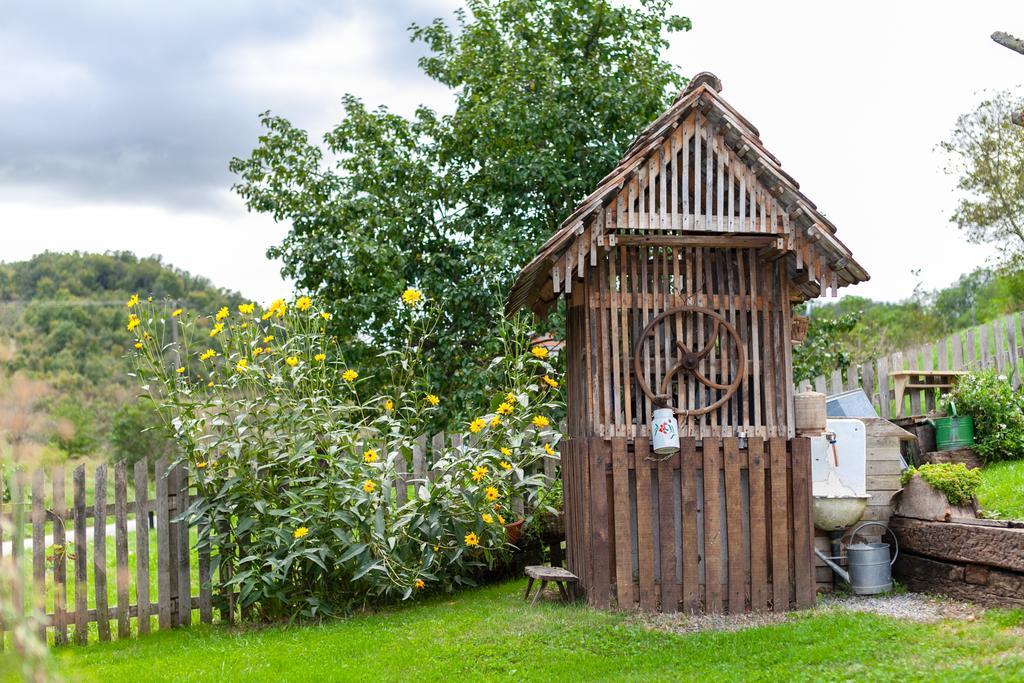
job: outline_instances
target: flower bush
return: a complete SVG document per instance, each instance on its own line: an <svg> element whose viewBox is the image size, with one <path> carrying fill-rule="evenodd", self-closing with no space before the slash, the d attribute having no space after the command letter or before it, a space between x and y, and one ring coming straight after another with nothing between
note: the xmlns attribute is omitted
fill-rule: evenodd
<svg viewBox="0 0 1024 683"><path fill-rule="evenodd" d="M548 416L560 412L559 384L546 353L532 348L525 320L514 319L497 331L504 352L483 373L495 381L493 402L462 429L463 443L435 455L433 476L410 483L407 503L398 503L396 463L402 460L410 472L414 446L435 412L444 409L444 399L423 383L426 346L441 314L438 308L416 289L408 289L398 302L405 338L402 350L383 353L391 374L372 383L389 388L386 393L368 392L370 378L346 362L344 349L324 331L328 315L308 297L276 301L264 309L250 303L202 317L179 309L167 315L166 307L134 297L129 303L128 331L134 336L135 373L188 463L200 493L186 515L200 527L200 544L213 550L212 566L257 619L320 618L390 599L409 598L418 591L466 585L509 550L504 524L514 521L513 500L524 499L529 510L543 482L540 459L556 457L559 437Z"/></svg>

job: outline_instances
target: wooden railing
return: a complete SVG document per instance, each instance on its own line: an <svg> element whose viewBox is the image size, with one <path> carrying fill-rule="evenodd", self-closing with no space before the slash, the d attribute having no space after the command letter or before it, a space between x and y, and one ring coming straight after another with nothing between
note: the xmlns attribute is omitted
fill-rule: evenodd
<svg viewBox="0 0 1024 683"><path fill-rule="evenodd" d="M54 644L87 643L91 637L102 641L171 628L216 621L230 623L234 615L234 595L219 590L225 575L212 576L210 551L197 551L197 539L208 531L202 523L189 525L178 519L196 493L184 466L169 468L166 460L159 460L152 475L146 462L137 463L130 471L123 463L97 466L88 478L83 464L71 472L70 496L64 468L17 473L7 482L0 471L0 502L0 517L8 524L0 526L0 560L9 555L31 575L31 584L12 596L17 605L42 617L38 622L40 635ZM396 504L405 503L413 480L430 480L439 474L433 466L447 439L442 433L416 440L408 470L403 459L397 465L399 485L394 486ZM555 476L556 461L545 457L543 469L549 479ZM462 447L461 435L448 435L447 440L454 448ZM513 509L522 514L523 502L513 500ZM0 648L4 641L0 622Z"/></svg>
<svg viewBox="0 0 1024 683"><path fill-rule="evenodd" d="M936 393L930 390L909 390L900 405L896 405L895 387L889 373L899 370L965 370L994 369L1010 378L1015 388L1021 386L1022 362L1024 358L1024 315L1016 313L947 336L935 342L927 343L864 363L850 366L845 372L836 370L829 377L819 376L812 382L804 381L799 383L798 390L813 389L829 395L862 387L882 417L889 418L907 415L921 415L937 408Z"/></svg>

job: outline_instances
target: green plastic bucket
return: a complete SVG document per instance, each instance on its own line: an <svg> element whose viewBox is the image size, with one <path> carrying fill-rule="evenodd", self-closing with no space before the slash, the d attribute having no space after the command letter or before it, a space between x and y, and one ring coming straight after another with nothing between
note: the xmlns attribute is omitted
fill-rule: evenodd
<svg viewBox="0 0 1024 683"><path fill-rule="evenodd" d="M945 451L970 447L974 445L974 430L973 419L969 416L952 416L948 417L936 418L931 421L935 429L936 450Z"/></svg>

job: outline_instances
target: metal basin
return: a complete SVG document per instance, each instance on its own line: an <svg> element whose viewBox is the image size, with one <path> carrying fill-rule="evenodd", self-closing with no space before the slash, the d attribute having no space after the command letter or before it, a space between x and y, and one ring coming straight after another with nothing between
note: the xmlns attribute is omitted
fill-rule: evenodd
<svg viewBox="0 0 1024 683"><path fill-rule="evenodd" d="M848 528L857 522L863 514L870 496L866 495L858 495L854 496L813 496L813 521L816 528L825 531L838 531Z"/></svg>

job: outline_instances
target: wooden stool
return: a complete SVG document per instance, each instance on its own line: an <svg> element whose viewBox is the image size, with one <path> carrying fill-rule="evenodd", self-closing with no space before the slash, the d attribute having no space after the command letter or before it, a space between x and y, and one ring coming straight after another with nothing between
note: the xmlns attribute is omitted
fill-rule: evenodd
<svg viewBox="0 0 1024 683"><path fill-rule="evenodd" d="M566 569L559 567L537 566L526 566L525 573L529 579L524 598L528 600L535 580L541 581L540 587L534 595L531 605L535 605L548 582L554 582L557 586L562 598L566 602L570 601L570 596L567 586L573 586L578 582L578 578Z"/></svg>

